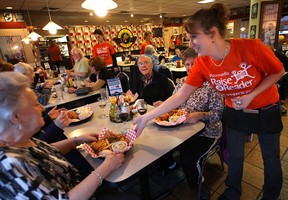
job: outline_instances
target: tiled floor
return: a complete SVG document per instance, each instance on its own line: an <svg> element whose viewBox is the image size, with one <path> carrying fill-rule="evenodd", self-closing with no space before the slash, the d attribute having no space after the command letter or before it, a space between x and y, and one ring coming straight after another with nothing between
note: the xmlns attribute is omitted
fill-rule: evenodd
<svg viewBox="0 0 288 200"><path fill-rule="evenodd" d="M242 182L242 195L241 200L258 200L261 194L261 189L264 180L263 175L263 163L257 137L257 135L253 135L253 139L251 143L248 137L245 147L245 157L244 170ZM159 200L190 200L192 195L190 190L186 182L185 177L181 170L181 168L170 173L163 177L160 169L156 168L150 172L150 187L153 198ZM219 158L217 153L206 162L204 170L205 181L207 182L211 193L211 200L216 200L225 188L225 178L227 174L227 167L225 164L225 168L222 172ZM281 152L283 175L283 185L281 195L281 200L288 200L288 127L288 117L284 116L282 119L284 127L281 137ZM130 192L139 193L139 185L136 181L121 189ZM286 101L285 106L288 107L288 101Z"/></svg>

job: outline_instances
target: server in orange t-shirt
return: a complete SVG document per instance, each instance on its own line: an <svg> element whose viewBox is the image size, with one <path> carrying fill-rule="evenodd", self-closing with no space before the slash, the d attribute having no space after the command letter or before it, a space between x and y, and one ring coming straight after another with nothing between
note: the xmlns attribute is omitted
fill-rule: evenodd
<svg viewBox="0 0 288 200"><path fill-rule="evenodd" d="M51 62L52 60L53 68L55 64L56 65L58 69L59 72L59 68L62 64L62 58L60 49L58 45L56 45L54 40L49 40L49 47L47 48L47 52L49 55Z"/></svg>
<svg viewBox="0 0 288 200"><path fill-rule="evenodd" d="M144 34L144 40L141 45L141 49L140 54L145 54L145 49L147 45L153 45L151 40L152 34L150 31L146 31Z"/></svg>
<svg viewBox="0 0 288 200"><path fill-rule="evenodd" d="M117 53L116 52L112 44L111 44L107 41L105 41L103 32L99 29L96 29L94 32L95 37L98 43L93 47L93 57L98 56L103 57L106 63L108 69L110 68L114 69L115 73L118 69L115 53Z"/></svg>
<svg viewBox="0 0 288 200"><path fill-rule="evenodd" d="M280 194L282 186L282 172L280 158L280 134L283 128L279 107L279 95L275 83L284 75L284 69L282 64L277 58L272 51L259 40L245 39L235 39L225 40L226 28L228 21L228 8L221 3L216 3L209 8L200 10L191 16L184 25L190 39L190 45L199 56L195 61L189 73L185 83L178 92L170 97L160 106L144 115L138 117L135 122L137 135L139 136L144 128L148 121L173 109L184 103L205 81L209 82L214 89L225 96L225 107L223 113L223 120L226 130L229 156L228 157L228 174L225 182L227 187L217 200L229 200L240 199L242 190L241 185L243 171L244 151L244 147L247 133L256 133L258 136L258 141L260 145L264 166L264 178L263 195L262 199L277 200ZM198 181L201 187L202 178Z"/></svg>

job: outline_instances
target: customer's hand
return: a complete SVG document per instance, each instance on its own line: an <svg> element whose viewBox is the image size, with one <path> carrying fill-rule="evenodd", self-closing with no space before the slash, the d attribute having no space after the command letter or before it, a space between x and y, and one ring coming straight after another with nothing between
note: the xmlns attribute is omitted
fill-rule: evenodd
<svg viewBox="0 0 288 200"><path fill-rule="evenodd" d="M46 88L51 89L53 86L54 81L47 81L41 85L43 87L41 88Z"/></svg>
<svg viewBox="0 0 288 200"><path fill-rule="evenodd" d="M76 89L72 87L71 87L69 88L68 89L68 93L75 93L76 91Z"/></svg>
<svg viewBox="0 0 288 200"><path fill-rule="evenodd" d="M113 171L121 166L124 160L124 154L120 153L110 153L112 154L108 154L105 159L103 163L103 165L112 171Z"/></svg>
<svg viewBox="0 0 288 200"><path fill-rule="evenodd" d="M48 114L51 119L54 120L60 115L61 111L68 111L66 110L68 109L64 108L57 109L57 106L54 106L53 109L50 110Z"/></svg>
<svg viewBox="0 0 288 200"><path fill-rule="evenodd" d="M66 111L61 111L61 114L57 117L55 121L54 120L55 125L61 129L63 129L70 125L71 121L69 117L68 116Z"/></svg>
<svg viewBox="0 0 288 200"><path fill-rule="evenodd" d="M184 121L184 123L190 123L194 124L201 120L203 115L203 113L201 112L192 112L194 113L189 113L187 117Z"/></svg>
<svg viewBox="0 0 288 200"><path fill-rule="evenodd" d="M97 141L97 139L98 133L88 133L90 134L85 134L78 136L77 137L77 142L78 144L87 143L91 143L95 141Z"/></svg>

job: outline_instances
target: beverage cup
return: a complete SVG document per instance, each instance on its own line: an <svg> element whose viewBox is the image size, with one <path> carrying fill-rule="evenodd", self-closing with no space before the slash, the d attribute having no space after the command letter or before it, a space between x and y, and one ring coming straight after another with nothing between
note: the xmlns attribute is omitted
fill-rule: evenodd
<svg viewBox="0 0 288 200"><path fill-rule="evenodd" d="M54 86L55 87L55 91L57 96L57 99L63 101L64 99L62 88L62 84L59 84Z"/></svg>
<svg viewBox="0 0 288 200"><path fill-rule="evenodd" d="M65 66L60 66L59 69L60 74L62 74L66 73L66 70Z"/></svg>

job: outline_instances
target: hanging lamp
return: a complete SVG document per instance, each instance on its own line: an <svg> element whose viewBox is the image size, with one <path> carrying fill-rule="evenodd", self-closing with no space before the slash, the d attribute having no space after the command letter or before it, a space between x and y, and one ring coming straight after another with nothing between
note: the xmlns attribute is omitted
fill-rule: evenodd
<svg viewBox="0 0 288 200"><path fill-rule="evenodd" d="M29 35L21 40L22 41L26 44L27 44L31 41L29 40L37 41L39 37L40 39L42 36L38 34L32 29L32 30ZM30 26L32 26L33 27L29 11L26 0L25 0L25 4L27 12L28 18L29 18Z"/></svg>
<svg viewBox="0 0 288 200"><path fill-rule="evenodd" d="M57 32L57 30L62 29L62 27L52 21L50 13L49 5L48 4L48 0L46 0L47 7L48 11L49 19L50 20L46 26L44 26L43 30L47 30L52 34L56 34Z"/></svg>
<svg viewBox="0 0 288 200"><path fill-rule="evenodd" d="M95 14L100 17L103 17L107 15L108 10L112 9L117 8L118 5L112 0L85 0L81 5L84 9L93 10L94 10Z"/></svg>

